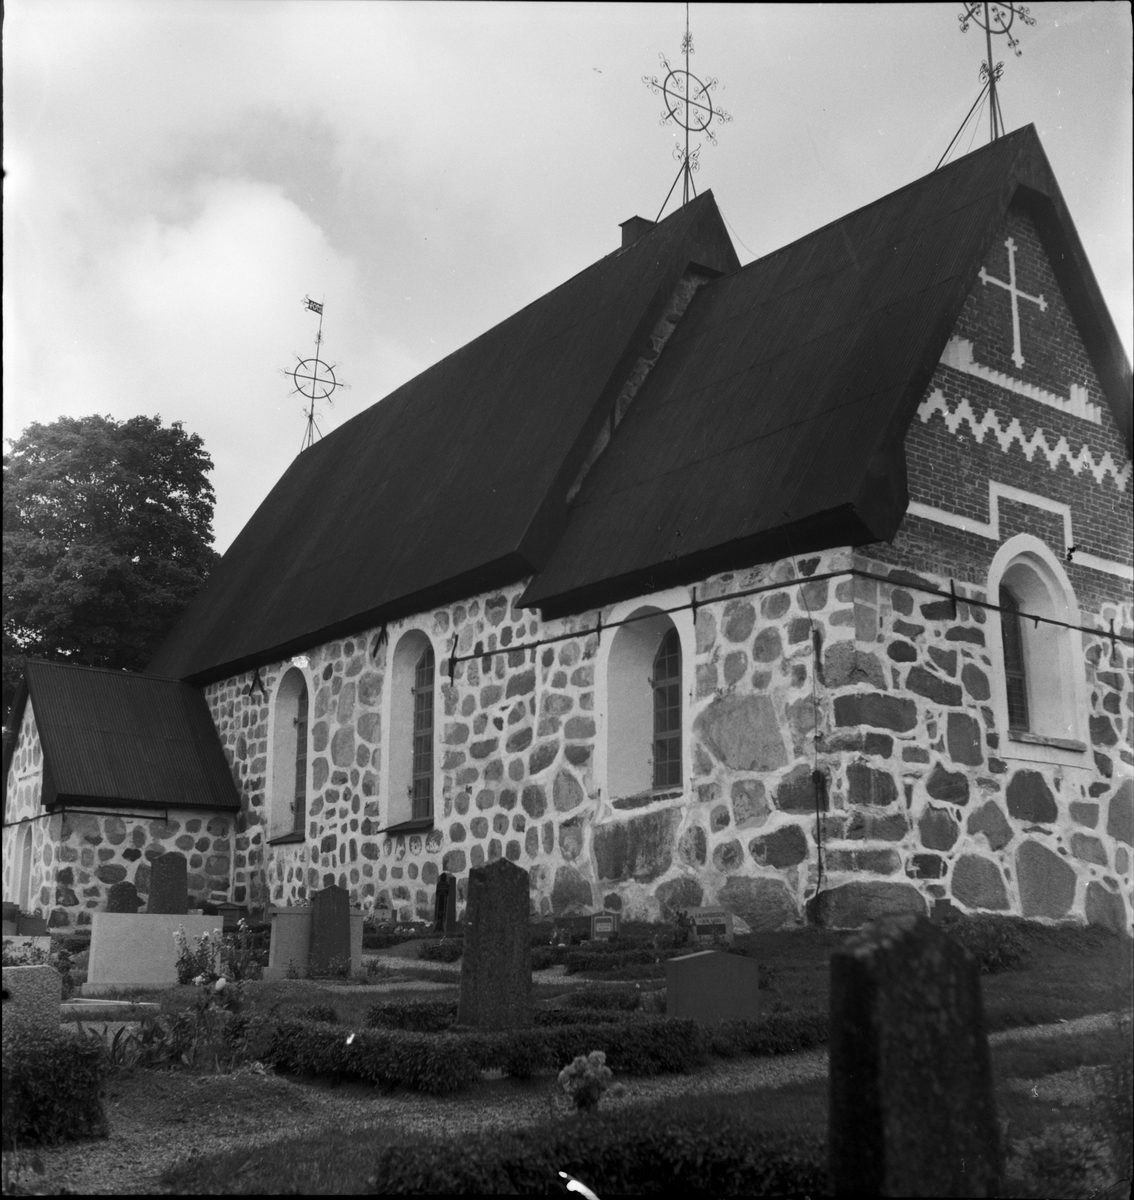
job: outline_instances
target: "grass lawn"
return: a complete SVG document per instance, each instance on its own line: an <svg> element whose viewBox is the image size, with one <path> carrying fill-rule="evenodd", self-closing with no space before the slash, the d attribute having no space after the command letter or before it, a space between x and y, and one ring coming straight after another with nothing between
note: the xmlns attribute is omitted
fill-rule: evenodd
<svg viewBox="0 0 1134 1200"><path fill-rule="evenodd" d="M1115 1145L1130 1169L1130 1033L1115 1026L1104 1031L1039 1040L1011 1039L992 1046L998 1110L1009 1151L1002 1195L1104 1195L1106 1184L1125 1168L1114 1161ZM1131 1008L1131 943L1098 930L1027 927L1020 932L1027 958L1015 969L981 977L989 1031L1062 1021ZM384 1145L405 1144L407 1134L395 1124L367 1129L326 1122L312 1103L309 1132L261 1147L192 1157L165 1174L163 1187L182 1194L353 1193L369 1191L377 1155ZM246 994L258 1009L296 1016L315 1003L333 1006L345 1027L362 1026L367 1009L378 1000L440 1000L457 998L459 973L441 974L401 962L378 979L421 985L395 990L320 981L286 981L246 984ZM845 935L809 929L737 938L762 966L767 1011L827 1010L829 957ZM684 1096L664 1102L658 1113L744 1112L756 1129L826 1135L827 1083L821 1080L737 1094ZM328 1086L317 1081L296 1081L244 1072L210 1078L207 1090L210 1112L231 1111L253 1127L268 1128L287 1091L289 1105ZM200 1079L186 1072L137 1070L116 1076L117 1103L151 1114L154 1121L194 1121L194 1105L204 1103ZM526 1082L508 1079L488 1082L446 1104L475 1106L490 1094L529 1097L532 1120L539 1120L555 1079L545 1075ZM554 1003L590 977L534 974L536 1000ZM166 1013L193 1004L197 989L184 987L136 996L159 1000ZM344 1090L358 1089L360 1113L370 1088L346 1083ZM661 985L664 974L661 979L633 978L645 991Z"/></svg>

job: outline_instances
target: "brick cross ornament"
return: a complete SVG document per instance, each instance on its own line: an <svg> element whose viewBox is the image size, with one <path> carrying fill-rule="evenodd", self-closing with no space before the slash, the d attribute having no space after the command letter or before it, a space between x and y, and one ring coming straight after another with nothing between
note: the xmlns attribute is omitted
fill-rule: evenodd
<svg viewBox="0 0 1134 1200"><path fill-rule="evenodd" d="M982 267L980 273L982 284L993 284L1008 291L1011 299L1013 331L1013 349L1012 358L1018 369L1026 363L1021 350L1021 343L1018 298L1022 298L1037 304L1042 312L1046 312L1047 305L1043 295L1033 296L1017 288L1016 277L1015 252L1018 247L1010 236L1004 243L1008 251L1009 265L1009 281L1005 282L992 276Z"/></svg>

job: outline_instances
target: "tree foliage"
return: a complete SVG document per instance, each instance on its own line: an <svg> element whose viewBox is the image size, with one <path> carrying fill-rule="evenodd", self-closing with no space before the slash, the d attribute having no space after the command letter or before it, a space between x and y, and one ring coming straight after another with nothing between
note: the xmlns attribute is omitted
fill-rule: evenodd
<svg viewBox="0 0 1134 1200"><path fill-rule="evenodd" d="M111 668L142 669L220 557L211 548L214 493L206 475L213 467L199 436L185 432L180 422L163 428L160 417L135 417L120 423L109 417L93 416L30 424L3 458L3 636L5 712L14 698L22 655Z"/></svg>

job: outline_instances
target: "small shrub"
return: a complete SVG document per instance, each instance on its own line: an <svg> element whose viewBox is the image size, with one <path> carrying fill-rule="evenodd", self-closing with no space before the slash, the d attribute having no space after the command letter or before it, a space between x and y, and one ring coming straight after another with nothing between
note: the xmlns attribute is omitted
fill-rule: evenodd
<svg viewBox="0 0 1134 1200"><path fill-rule="evenodd" d="M2 1084L3 1102L2 1141L4 1150L40 1143L47 1144L89 1136L106 1136L107 1128L100 1094L106 1070L101 1052L91 1044L63 1031L3 1030Z"/></svg>
<svg viewBox="0 0 1134 1200"><path fill-rule="evenodd" d="M334 1024L339 1022L338 1014L332 1006L324 1004L315 1004L304 1009L300 1015L304 1020Z"/></svg>
<svg viewBox="0 0 1134 1200"><path fill-rule="evenodd" d="M595 1051L585 1056L580 1055L559 1073L557 1083L572 1099L577 1110L586 1112L596 1109L602 1096L611 1086L613 1073L606 1065L606 1055L601 1051Z"/></svg>
<svg viewBox="0 0 1134 1200"><path fill-rule="evenodd" d="M463 939L444 938L437 940L432 939L421 942L419 958L423 961L429 961L445 963L455 962L462 957L464 945Z"/></svg>

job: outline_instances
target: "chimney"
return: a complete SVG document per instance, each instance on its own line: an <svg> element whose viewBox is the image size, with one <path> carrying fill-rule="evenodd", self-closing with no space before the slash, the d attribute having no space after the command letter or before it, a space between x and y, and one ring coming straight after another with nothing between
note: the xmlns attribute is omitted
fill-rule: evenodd
<svg viewBox="0 0 1134 1200"><path fill-rule="evenodd" d="M626 249L634 244L647 232L655 226L656 222L648 220L639 216L635 216L619 224L622 231L622 249Z"/></svg>

